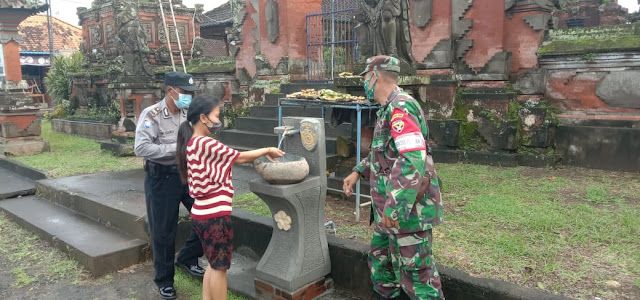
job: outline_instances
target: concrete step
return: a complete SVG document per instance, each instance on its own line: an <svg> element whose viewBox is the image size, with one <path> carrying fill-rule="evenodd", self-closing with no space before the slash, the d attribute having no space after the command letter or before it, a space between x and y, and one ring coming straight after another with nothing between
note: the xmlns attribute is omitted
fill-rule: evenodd
<svg viewBox="0 0 640 300"><path fill-rule="evenodd" d="M278 135L274 134L262 133L255 132L236 129L232 129L230 130L225 130L220 132L220 138L223 143L227 145L233 145L249 149L253 148L272 147L278 147ZM336 138L327 137L326 140L326 149L327 153L336 153Z"/></svg>
<svg viewBox="0 0 640 300"><path fill-rule="evenodd" d="M317 107L299 107L287 106L283 108L283 116L311 117L322 118L322 112L321 108ZM253 117L262 118L278 118L278 107L269 105L259 105L251 107L250 115ZM327 109L325 113L326 117L330 116L331 109Z"/></svg>
<svg viewBox="0 0 640 300"><path fill-rule="evenodd" d="M30 195L35 194L36 190L33 181L30 180L16 173L4 168L0 168L0 200L19 196Z"/></svg>
<svg viewBox="0 0 640 300"><path fill-rule="evenodd" d="M149 241L149 236L145 222L146 210L143 179L145 174L141 173L140 185L125 195L114 195L110 193L113 188L102 184L98 177L86 176L79 176L57 179L43 180L36 182L38 194L52 202L84 215L91 219L119 230L133 237ZM119 185L124 178L115 178L115 173L105 173L101 176L110 181L110 185Z"/></svg>
<svg viewBox="0 0 640 300"><path fill-rule="evenodd" d="M55 247L68 254L78 261L90 271L93 276L100 276L145 261L147 257L147 241L128 236L112 228L107 227L67 208L54 204L46 200L33 196L26 197L9 199L0 201L0 210L6 212L9 216L23 227L38 234L42 239L52 243Z"/></svg>
<svg viewBox="0 0 640 300"><path fill-rule="evenodd" d="M245 117L239 117L236 121L236 129L254 132L259 133L273 133L273 129L278 126L278 122L277 118L267 118ZM325 135L331 137L343 136L349 138L351 135L351 123L345 123L341 124L335 128L331 128L331 127L327 121L325 124Z"/></svg>

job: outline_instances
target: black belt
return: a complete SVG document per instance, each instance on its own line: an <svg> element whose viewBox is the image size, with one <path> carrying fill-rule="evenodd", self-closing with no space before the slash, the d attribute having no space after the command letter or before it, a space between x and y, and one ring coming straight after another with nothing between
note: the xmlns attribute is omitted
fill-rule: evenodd
<svg viewBox="0 0 640 300"><path fill-rule="evenodd" d="M175 174L179 173L178 166L176 165L166 165L160 164L147 160L145 166L145 171L151 174L158 174L175 173Z"/></svg>

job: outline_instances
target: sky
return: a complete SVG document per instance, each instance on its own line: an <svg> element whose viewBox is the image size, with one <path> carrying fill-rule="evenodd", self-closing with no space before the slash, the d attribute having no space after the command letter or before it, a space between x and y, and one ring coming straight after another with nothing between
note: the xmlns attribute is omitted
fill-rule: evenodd
<svg viewBox="0 0 640 300"><path fill-rule="evenodd" d="M76 7L90 7L93 0L50 0L52 8L52 15L69 23L76 25L78 25L78 19L76 13ZM200 3L204 4L205 12L210 10L226 2L228 0L183 0L184 4L189 7L194 7L195 3ZM619 0L619 4L629 9L630 12L638 11L638 0Z"/></svg>
<svg viewBox="0 0 640 300"><path fill-rule="evenodd" d="M74 25L78 25L78 19L76 12L77 7L91 7L92 0L50 0L52 11L53 16L65 21ZM191 8L195 7L195 4L204 4L204 8L205 12L210 10L228 1L226 0L183 0L183 4Z"/></svg>

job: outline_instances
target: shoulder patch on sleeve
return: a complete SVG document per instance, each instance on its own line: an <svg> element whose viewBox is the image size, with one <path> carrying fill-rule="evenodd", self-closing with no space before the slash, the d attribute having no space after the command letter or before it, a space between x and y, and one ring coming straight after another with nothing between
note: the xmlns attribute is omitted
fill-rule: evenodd
<svg viewBox="0 0 640 300"><path fill-rule="evenodd" d="M417 123L414 116L410 115L401 108L395 108L392 113L392 117L390 123L392 130L392 135L397 149L400 154L411 151L422 150L426 150L426 142L418 124Z"/></svg>
<svg viewBox="0 0 640 300"><path fill-rule="evenodd" d="M150 110L149 110L148 114L152 116L153 117L154 117L160 113L161 112L161 108L158 106L154 108Z"/></svg>
<svg viewBox="0 0 640 300"><path fill-rule="evenodd" d="M147 118L144 119L143 123L145 128L149 129L150 128L154 125L154 123L151 119L147 117Z"/></svg>

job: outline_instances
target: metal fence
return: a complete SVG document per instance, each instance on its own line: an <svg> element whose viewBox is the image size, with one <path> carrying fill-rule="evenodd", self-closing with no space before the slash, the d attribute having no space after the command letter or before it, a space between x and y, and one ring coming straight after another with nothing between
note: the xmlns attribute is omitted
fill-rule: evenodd
<svg viewBox="0 0 640 300"><path fill-rule="evenodd" d="M358 59L358 46L354 29L355 25L354 14L355 16L355 9L350 2L340 2L338 3L334 0L328 5L323 5L323 10L307 14L306 19L307 53L307 59L308 81L332 81L335 76L342 72L354 72L354 64Z"/></svg>

